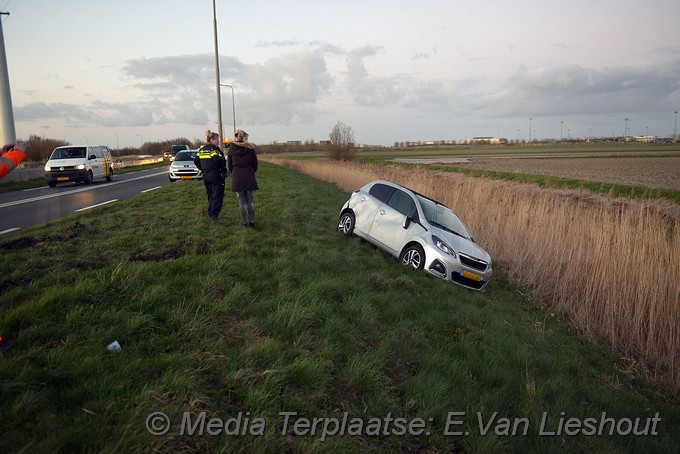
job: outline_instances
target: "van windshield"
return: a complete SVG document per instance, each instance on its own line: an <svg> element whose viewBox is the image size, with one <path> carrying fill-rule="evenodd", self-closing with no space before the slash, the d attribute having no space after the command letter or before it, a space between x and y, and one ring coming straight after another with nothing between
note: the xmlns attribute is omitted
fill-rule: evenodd
<svg viewBox="0 0 680 454"><path fill-rule="evenodd" d="M54 150L52 154L51 159L65 159L86 158L86 147L69 147L67 148L58 148Z"/></svg>

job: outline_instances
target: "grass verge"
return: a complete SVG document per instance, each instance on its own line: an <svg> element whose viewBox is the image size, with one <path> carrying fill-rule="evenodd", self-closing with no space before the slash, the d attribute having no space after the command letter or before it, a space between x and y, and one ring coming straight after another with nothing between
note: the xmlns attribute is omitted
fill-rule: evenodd
<svg viewBox="0 0 680 454"><path fill-rule="evenodd" d="M200 182L180 182L130 200L25 231L1 240L0 333L17 344L0 357L0 446L6 451L284 451L304 452L393 451L536 451L671 452L680 442L680 414L677 397L662 394L630 373L630 363L557 321L558 315L540 309L499 273L483 295L404 269L394 258L359 240L334 233L338 211L348 195L335 186L262 162L256 199L258 214L256 230L240 228L234 194L227 193L222 224L212 225L206 215L205 190ZM658 412L657 435L642 436L611 434L606 421L601 435L566 430L560 421L611 418L625 432L627 419L651 422ZM305 426L305 418L342 418L346 412L356 429L326 436ZM220 430L213 425L214 435L179 434L183 417L195 422L202 414L228 423ZM152 436L146 426L153 411L166 413L173 427L163 436ZM384 430L387 417L424 422L424 432ZM115 339L123 346L120 353L108 352L106 346ZM227 435L224 430L238 427L245 435ZM371 417L383 421L378 435ZM286 414L295 412L284 432ZM547 434L539 433L543 417Z"/></svg>

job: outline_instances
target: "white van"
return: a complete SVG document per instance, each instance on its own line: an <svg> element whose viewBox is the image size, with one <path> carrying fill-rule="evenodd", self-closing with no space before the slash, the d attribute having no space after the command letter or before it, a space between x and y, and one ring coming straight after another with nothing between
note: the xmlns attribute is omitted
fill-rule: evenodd
<svg viewBox="0 0 680 454"><path fill-rule="evenodd" d="M74 145L76 146L64 146L55 148L52 153L45 166L45 177L49 186L54 187L61 182L71 182L91 184L95 178L106 178L107 181L112 181L114 172L113 167L113 163L109 149L105 146Z"/></svg>

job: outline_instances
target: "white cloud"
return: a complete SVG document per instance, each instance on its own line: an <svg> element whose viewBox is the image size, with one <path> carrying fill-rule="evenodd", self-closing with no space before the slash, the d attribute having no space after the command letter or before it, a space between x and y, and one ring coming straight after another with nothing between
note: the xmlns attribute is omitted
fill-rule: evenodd
<svg viewBox="0 0 680 454"><path fill-rule="evenodd" d="M588 114L607 114L619 112L650 112L671 110L680 103L680 59L662 64L592 68L573 66L545 69L521 69L505 81L503 89L498 93L489 97L490 107L489 112L494 111L500 116L531 115Z"/></svg>

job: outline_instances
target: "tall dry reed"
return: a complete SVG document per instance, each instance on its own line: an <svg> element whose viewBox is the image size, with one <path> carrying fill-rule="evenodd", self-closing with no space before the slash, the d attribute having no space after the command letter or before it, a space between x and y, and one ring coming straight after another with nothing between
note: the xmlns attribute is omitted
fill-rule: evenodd
<svg viewBox="0 0 680 454"><path fill-rule="evenodd" d="M496 264L544 303L557 308L585 332L606 339L624 353L640 360L656 379L680 389L680 224L678 213L680 207L664 201L624 200L598 196L586 192L542 189L534 186L420 169L410 170L395 166L310 160L298 161L271 160L277 163L337 185L346 191L352 191L375 179L385 179L399 183L440 201L458 213L470 228L477 242L488 250Z"/></svg>

